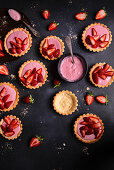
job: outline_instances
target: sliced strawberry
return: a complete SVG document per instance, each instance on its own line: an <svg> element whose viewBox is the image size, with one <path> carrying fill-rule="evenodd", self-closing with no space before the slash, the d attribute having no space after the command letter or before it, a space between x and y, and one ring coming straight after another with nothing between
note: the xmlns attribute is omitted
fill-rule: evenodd
<svg viewBox="0 0 114 170"><path fill-rule="evenodd" d="M48 28L49 31L55 30L59 24L59 23L54 22L50 24Z"/></svg>
<svg viewBox="0 0 114 170"><path fill-rule="evenodd" d="M101 123L99 122L94 124L93 123L93 128L100 128L101 127Z"/></svg>
<svg viewBox="0 0 114 170"><path fill-rule="evenodd" d="M109 71L105 72L106 77L107 76L111 76L111 78L114 74L114 72L112 71Z"/></svg>
<svg viewBox="0 0 114 170"><path fill-rule="evenodd" d="M88 123L90 120L90 119L91 118L87 117L82 118L84 119L84 121Z"/></svg>
<svg viewBox="0 0 114 170"><path fill-rule="evenodd" d="M25 51L26 47L26 45L22 45L21 50L24 51Z"/></svg>
<svg viewBox="0 0 114 170"><path fill-rule="evenodd" d="M11 120L8 116L4 118L4 121L9 125L11 122Z"/></svg>
<svg viewBox="0 0 114 170"><path fill-rule="evenodd" d="M44 79L42 74L39 74L37 80L38 83L43 83Z"/></svg>
<svg viewBox="0 0 114 170"><path fill-rule="evenodd" d="M91 44L91 45L95 45L96 43L95 39L91 36L89 36L89 37Z"/></svg>
<svg viewBox="0 0 114 170"><path fill-rule="evenodd" d="M17 53L15 48L10 48L9 51L11 54L16 54Z"/></svg>
<svg viewBox="0 0 114 170"><path fill-rule="evenodd" d="M35 74L36 72L36 67L32 70L32 74Z"/></svg>
<svg viewBox="0 0 114 170"><path fill-rule="evenodd" d="M103 104L107 104L108 102L107 96L97 96L96 99L99 103Z"/></svg>
<svg viewBox="0 0 114 170"><path fill-rule="evenodd" d="M55 46L54 44L50 44L48 47L48 49L52 49L56 47Z"/></svg>
<svg viewBox="0 0 114 170"><path fill-rule="evenodd" d="M0 58L4 57L4 53L0 51Z"/></svg>
<svg viewBox="0 0 114 170"><path fill-rule="evenodd" d="M92 36L96 36L97 34L97 30L96 32L95 28L92 28Z"/></svg>
<svg viewBox="0 0 114 170"><path fill-rule="evenodd" d="M10 123L7 127L7 131L10 132L14 131L13 130L13 127Z"/></svg>
<svg viewBox="0 0 114 170"><path fill-rule="evenodd" d="M93 73L92 76L94 83L98 84L98 73Z"/></svg>
<svg viewBox="0 0 114 170"><path fill-rule="evenodd" d="M26 81L26 85L32 84L30 83L32 82L34 78L34 74L32 74L28 77L27 77Z"/></svg>
<svg viewBox="0 0 114 170"><path fill-rule="evenodd" d="M106 63L103 67L103 70L106 72L110 67L110 65Z"/></svg>
<svg viewBox="0 0 114 170"><path fill-rule="evenodd" d="M15 128L19 127L19 123L17 123L13 125L13 129L17 129Z"/></svg>
<svg viewBox="0 0 114 170"><path fill-rule="evenodd" d="M98 47L96 43L95 45L92 45L92 48L97 48Z"/></svg>
<svg viewBox="0 0 114 170"><path fill-rule="evenodd" d="M45 41L43 45L43 48L48 48L48 39L45 39Z"/></svg>
<svg viewBox="0 0 114 170"><path fill-rule="evenodd" d="M4 108L4 103L2 104L0 104L0 109L3 110Z"/></svg>
<svg viewBox="0 0 114 170"><path fill-rule="evenodd" d="M16 133L13 131L11 132L5 132L5 136L10 137L14 135Z"/></svg>
<svg viewBox="0 0 114 170"><path fill-rule="evenodd" d="M4 50L3 49L3 44L1 38L0 40L0 51Z"/></svg>
<svg viewBox="0 0 114 170"><path fill-rule="evenodd" d="M53 54L47 57L51 58L49 59L53 59L54 58Z"/></svg>
<svg viewBox="0 0 114 170"><path fill-rule="evenodd" d="M2 106L3 102L2 99L0 99L0 103Z"/></svg>
<svg viewBox="0 0 114 170"><path fill-rule="evenodd" d="M109 43L109 41L105 41L103 42L99 45L102 49L103 48L106 47Z"/></svg>
<svg viewBox="0 0 114 170"><path fill-rule="evenodd" d="M103 9L102 9L98 11L95 17L96 20L99 20L104 18L105 16L106 18L106 14L107 15L105 10Z"/></svg>
<svg viewBox="0 0 114 170"><path fill-rule="evenodd" d="M13 119L11 122L12 125L14 125L18 123L18 120L17 119Z"/></svg>
<svg viewBox="0 0 114 170"><path fill-rule="evenodd" d="M0 65L0 74L6 75L10 75L9 74L7 67L4 65Z"/></svg>
<svg viewBox="0 0 114 170"><path fill-rule="evenodd" d="M33 81L31 83L32 86L36 86L38 83L34 78Z"/></svg>
<svg viewBox="0 0 114 170"><path fill-rule="evenodd" d="M105 75L101 74L103 75L99 75L100 78L104 80L108 77L104 74Z"/></svg>
<svg viewBox="0 0 114 170"><path fill-rule="evenodd" d="M89 34L86 38L86 40L85 40L88 45L91 45L90 39L90 35Z"/></svg>
<svg viewBox="0 0 114 170"><path fill-rule="evenodd" d="M94 123L98 123L99 122L98 118L90 116L90 118L89 116L90 120L94 122Z"/></svg>
<svg viewBox="0 0 114 170"><path fill-rule="evenodd" d="M20 78L21 82L25 84L25 78L21 77Z"/></svg>
<svg viewBox="0 0 114 170"><path fill-rule="evenodd" d="M6 131L6 126L2 125L1 126L2 129L5 133Z"/></svg>
<svg viewBox="0 0 114 170"><path fill-rule="evenodd" d="M103 42L106 40L106 34L105 34L100 37L100 41Z"/></svg>
<svg viewBox="0 0 114 170"><path fill-rule="evenodd" d="M88 93L86 96L86 102L89 106L90 105L93 103L94 99L93 94L92 93Z"/></svg>
<svg viewBox="0 0 114 170"><path fill-rule="evenodd" d="M93 72L93 73L97 73L100 69L102 69L101 65L100 67L99 65Z"/></svg>
<svg viewBox="0 0 114 170"><path fill-rule="evenodd" d="M37 78L37 73L34 73L34 79L32 80L36 80Z"/></svg>
<svg viewBox="0 0 114 170"><path fill-rule="evenodd" d="M42 48L42 52L45 57L47 54L47 48Z"/></svg>
<svg viewBox="0 0 114 170"><path fill-rule="evenodd" d="M78 20L85 20L87 16L88 15L84 12L81 12L77 14L76 13L75 18Z"/></svg>
<svg viewBox="0 0 114 170"><path fill-rule="evenodd" d="M27 45L28 43L28 38L26 37L23 41L22 43L23 45Z"/></svg>
<svg viewBox="0 0 114 170"><path fill-rule="evenodd" d="M4 87L0 92L0 96L3 97L4 96L6 92L6 88Z"/></svg>
<svg viewBox="0 0 114 170"><path fill-rule="evenodd" d="M88 125L88 122L83 121L79 124L85 125Z"/></svg>
<svg viewBox="0 0 114 170"><path fill-rule="evenodd" d="M40 137L35 136L37 137L33 137L30 141L30 147L36 147L40 145L42 140L44 139Z"/></svg>
<svg viewBox="0 0 114 170"><path fill-rule="evenodd" d="M5 103L8 99L10 95L9 94L5 96L2 98L2 101Z"/></svg>
<svg viewBox="0 0 114 170"><path fill-rule="evenodd" d="M6 102L4 105L4 107L8 109L11 105L13 102L14 101L8 101L10 102Z"/></svg>
<svg viewBox="0 0 114 170"><path fill-rule="evenodd" d="M58 49L54 51L53 55L55 58L59 57L60 53L60 49Z"/></svg>
<svg viewBox="0 0 114 170"><path fill-rule="evenodd" d="M95 41L99 40L100 36L101 35L95 35L94 38Z"/></svg>
<svg viewBox="0 0 114 170"><path fill-rule="evenodd" d="M100 127L100 129L94 129L94 133L97 139L98 137L99 139L100 134L101 135L103 131Z"/></svg>
<svg viewBox="0 0 114 170"><path fill-rule="evenodd" d="M98 72L98 76L100 77L105 74L105 73L104 69L100 69Z"/></svg>
<svg viewBox="0 0 114 170"><path fill-rule="evenodd" d="M16 43L12 41L10 41L10 43L12 47L16 46Z"/></svg>
<svg viewBox="0 0 114 170"><path fill-rule="evenodd" d="M86 132L85 134L88 135L90 135L94 133L94 132L93 128L89 128Z"/></svg>
<svg viewBox="0 0 114 170"><path fill-rule="evenodd" d="M32 71L30 68L29 70L27 70L23 77L26 79L27 78L31 75Z"/></svg>
<svg viewBox="0 0 114 170"><path fill-rule="evenodd" d="M47 51L47 55L49 56L53 54L55 50L56 49L50 49L48 50Z"/></svg>
<svg viewBox="0 0 114 170"><path fill-rule="evenodd" d="M43 13L42 13L44 18L47 19L49 18L50 14L49 10L44 10Z"/></svg>
<svg viewBox="0 0 114 170"><path fill-rule="evenodd" d="M22 40L19 38L15 37L16 43L18 44L22 44Z"/></svg>
<svg viewBox="0 0 114 170"><path fill-rule="evenodd" d="M84 126L80 127L80 132L83 138L84 137L85 137L86 132L88 129L88 127L87 126Z"/></svg>
<svg viewBox="0 0 114 170"><path fill-rule="evenodd" d="M21 48L17 48L16 51L18 54L21 54L22 51Z"/></svg>

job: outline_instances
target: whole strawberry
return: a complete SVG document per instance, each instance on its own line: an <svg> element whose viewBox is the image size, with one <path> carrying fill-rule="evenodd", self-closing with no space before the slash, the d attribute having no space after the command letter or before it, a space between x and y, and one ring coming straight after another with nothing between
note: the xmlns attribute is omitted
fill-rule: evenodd
<svg viewBox="0 0 114 170"><path fill-rule="evenodd" d="M27 104L32 103L33 105L34 101L34 100L31 95L29 96L27 96L23 98L23 101Z"/></svg>
<svg viewBox="0 0 114 170"><path fill-rule="evenodd" d="M53 84L54 84L54 88L58 87L62 84L61 83L59 79L54 79Z"/></svg>
<svg viewBox="0 0 114 170"><path fill-rule="evenodd" d="M50 14L49 10L44 10L43 13L42 13L44 18L47 19L49 18Z"/></svg>
<svg viewBox="0 0 114 170"><path fill-rule="evenodd" d="M50 24L48 28L49 31L55 30L59 24L59 23L54 22Z"/></svg>
<svg viewBox="0 0 114 170"><path fill-rule="evenodd" d="M86 101L87 105L91 105L93 103L94 99L93 95L90 91L86 96Z"/></svg>
<svg viewBox="0 0 114 170"><path fill-rule="evenodd" d="M36 136L37 137L33 137L30 141L30 147L38 147L41 143L43 140L43 138Z"/></svg>

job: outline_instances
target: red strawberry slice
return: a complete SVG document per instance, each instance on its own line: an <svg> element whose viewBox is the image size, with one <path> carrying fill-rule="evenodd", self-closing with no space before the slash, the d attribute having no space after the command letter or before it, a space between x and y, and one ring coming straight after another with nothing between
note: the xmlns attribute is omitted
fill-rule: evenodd
<svg viewBox="0 0 114 170"><path fill-rule="evenodd" d="M50 14L49 10L44 10L43 13L42 13L44 18L47 19L49 18Z"/></svg>
<svg viewBox="0 0 114 170"><path fill-rule="evenodd" d="M13 129L17 129L15 128L19 127L19 123L17 123L13 125Z"/></svg>
<svg viewBox="0 0 114 170"><path fill-rule="evenodd" d="M32 70L30 69L28 70L27 70L23 77L26 79L27 78L31 75Z"/></svg>
<svg viewBox="0 0 114 170"><path fill-rule="evenodd" d="M83 121L79 124L85 125L88 125L88 122Z"/></svg>
<svg viewBox="0 0 114 170"><path fill-rule="evenodd" d="M18 123L18 120L17 119L13 119L11 122L12 125L14 125Z"/></svg>
<svg viewBox="0 0 114 170"><path fill-rule="evenodd" d="M47 54L47 48L42 48L42 52L45 57Z"/></svg>
<svg viewBox="0 0 114 170"><path fill-rule="evenodd" d="M85 20L87 16L88 15L84 12L81 12L77 14L76 13L75 18L78 20Z"/></svg>
<svg viewBox="0 0 114 170"><path fill-rule="evenodd" d="M50 44L48 47L48 49L52 49L56 47L55 46L54 44Z"/></svg>
<svg viewBox="0 0 114 170"><path fill-rule="evenodd" d="M91 45L95 45L96 43L95 39L91 36L89 36L90 41Z"/></svg>
<svg viewBox="0 0 114 170"><path fill-rule="evenodd" d="M9 51L10 53L15 54L17 53L15 48L10 48Z"/></svg>
<svg viewBox="0 0 114 170"><path fill-rule="evenodd" d="M21 50L24 51L25 51L26 47L26 45L22 45Z"/></svg>
<svg viewBox="0 0 114 170"><path fill-rule="evenodd" d="M4 108L4 103L2 104L0 104L0 109L3 110Z"/></svg>
<svg viewBox="0 0 114 170"><path fill-rule="evenodd" d="M98 137L99 139L100 134L101 135L103 131L100 127L100 129L94 129L94 133L97 139Z"/></svg>
<svg viewBox="0 0 114 170"><path fill-rule="evenodd" d="M15 37L16 43L18 44L22 44L22 40L19 38Z"/></svg>
<svg viewBox="0 0 114 170"><path fill-rule="evenodd" d="M101 35L95 35L94 38L95 41L99 40L100 36Z"/></svg>
<svg viewBox="0 0 114 170"><path fill-rule="evenodd" d="M14 135L16 133L13 131L11 132L5 132L5 136L10 137Z"/></svg>
<svg viewBox="0 0 114 170"><path fill-rule="evenodd" d="M110 65L106 63L103 67L103 70L106 72L110 67Z"/></svg>
<svg viewBox="0 0 114 170"><path fill-rule="evenodd" d="M100 69L98 72L99 77L100 76L105 74L105 73L104 69Z"/></svg>
<svg viewBox="0 0 114 170"><path fill-rule="evenodd" d="M59 57L60 53L60 49L58 49L54 51L53 55L55 58Z"/></svg>
<svg viewBox="0 0 114 170"><path fill-rule="evenodd" d="M105 75L99 75L100 78L104 80L108 77L104 74Z"/></svg>
<svg viewBox="0 0 114 170"><path fill-rule="evenodd" d="M0 51L0 58L4 57L4 53Z"/></svg>
<svg viewBox="0 0 114 170"><path fill-rule="evenodd" d="M1 38L0 40L0 51L4 50L3 49L3 44Z"/></svg>
<svg viewBox="0 0 114 170"><path fill-rule="evenodd" d="M84 126L80 127L80 132L83 138L84 137L85 137L86 132L88 129L88 127L87 126Z"/></svg>
<svg viewBox="0 0 114 170"><path fill-rule="evenodd" d="M45 41L43 45L43 48L48 48L48 39L45 39Z"/></svg>
<svg viewBox="0 0 114 170"><path fill-rule="evenodd" d="M14 101L8 101L10 102L6 102L4 105L4 107L8 109L11 105L13 102Z"/></svg>
<svg viewBox="0 0 114 170"><path fill-rule="evenodd" d="M53 59L54 58L53 54L47 57L51 58L49 59Z"/></svg>
<svg viewBox="0 0 114 170"><path fill-rule="evenodd" d="M31 83L32 86L36 86L38 83L34 78L33 81Z"/></svg>
<svg viewBox="0 0 114 170"><path fill-rule="evenodd" d="M99 65L93 72L93 73L97 73L100 69L102 69L101 65L100 67Z"/></svg>
<svg viewBox="0 0 114 170"><path fill-rule="evenodd" d="M5 94L6 90L5 86L0 92L0 96L3 97Z"/></svg>
<svg viewBox="0 0 114 170"><path fill-rule="evenodd" d="M26 37L23 41L22 43L23 45L27 45L28 43L28 38Z"/></svg>
<svg viewBox="0 0 114 170"><path fill-rule="evenodd" d="M106 47L109 43L109 41L105 41L103 42L99 45L102 49L103 48Z"/></svg>
<svg viewBox="0 0 114 170"><path fill-rule="evenodd" d="M36 72L36 67L32 70L32 74L35 74Z"/></svg>
<svg viewBox="0 0 114 170"><path fill-rule="evenodd" d="M92 77L94 82L94 83L98 84L98 73L93 73Z"/></svg>
<svg viewBox="0 0 114 170"><path fill-rule="evenodd" d="M85 134L88 135L90 135L94 133L94 132L93 128L89 128L86 132Z"/></svg>
<svg viewBox="0 0 114 170"><path fill-rule="evenodd" d="M21 48L17 48L16 51L18 54L21 54L22 51Z"/></svg>
<svg viewBox="0 0 114 170"><path fill-rule="evenodd" d="M21 82L25 84L25 78L21 77L20 78Z"/></svg>
<svg viewBox="0 0 114 170"><path fill-rule="evenodd" d="M111 78L114 74L114 72L112 71L109 71L105 72L106 77L107 76L111 76Z"/></svg>
<svg viewBox="0 0 114 170"><path fill-rule="evenodd" d="M2 99L0 99L0 103L2 106L3 102Z"/></svg>
<svg viewBox="0 0 114 170"><path fill-rule="evenodd" d="M54 22L50 24L48 28L49 31L55 30L59 24L60 23L56 23Z"/></svg>
<svg viewBox="0 0 114 170"><path fill-rule="evenodd" d="M10 75L9 74L7 67L4 65L0 65L0 74L6 75Z"/></svg>
<svg viewBox="0 0 114 170"><path fill-rule="evenodd" d="M42 74L39 74L37 80L38 83L43 83L44 79Z"/></svg>
<svg viewBox="0 0 114 170"><path fill-rule="evenodd" d="M97 30L96 32L95 28L92 28L92 35L95 36L97 35Z"/></svg>
<svg viewBox="0 0 114 170"><path fill-rule="evenodd" d="M16 43L12 41L10 41L11 46L14 48L14 45L16 48Z"/></svg>
<svg viewBox="0 0 114 170"><path fill-rule="evenodd" d="M47 51L47 55L49 56L53 54L55 50L56 49L50 49L48 50Z"/></svg>
<svg viewBox="0 0 114 170"><path fill-rule="evenodd" d="M93 128L100 128L101 127L101 123L99 122L94 124L93 123Z"/></svg>
<svg viewBox="0 0 114 170"><path fill-rule="evenodd" d="M82 118L84 119L84 121L88 123L90 120L90 119L91 118L87 117Z"/></svg>
<svg viewBox="0 0 114 170"><path fill-rule="evenodd" d="M10 95L9 94L5 96L4 96L2 100L4 103L7 101Z"/></svg>
<svg viewBox="0 0 114 170"><path fill-rule="evenodd" d="M41 74L42 70L42 68L41 68L37 70L37 74Z"/></svg>
<svg viewBox="0 0 114 170"><path fill-rule="evenodd" d="M103 104L107 104L108 102L107 96L97 96L96 99L99 103Z"/></svg>
<svg viewBox="0 0 114 170"><path fill-rule="evenodd" d="M89 119L95 123L98 123L99 122L98 118L94 117L90 117L92 116L88 117L91 118Z"/></svg>
<svg viewBox="0 0 114 170"><path fill-rule="evenodd" d="M2 125L1 126L2 129L5 133L6 131L6 126Z"/></svg>
<svg viewBox="0 0 114 170"><path fill-rule="evenodd" d="M103 9L102 9L98 11L95 17L96 20L99 20L104 18L105 16L106 18L106 14L107 15L105 10Z"/></svg>
<svg viewBox="0 0 114 170"><path fill-rule="evenodd" d="M100 41L103 42L106 40L106 34L105 34L100 37Z"/></svg>
<svg viewBox="0 0 114 170"><path fill-rule="evenodd" d="M13 131L13 127L10 123L10 125L7 125L7 130L8 132L12 132Z"/></svg>
<svg viewBox="0 0 114 170"><path fill-rule="evenodd" d="M34 78L34 74L32 74L28 77L27 77L26 81L26 85L32 84L30 83L32 82Z"/></svg>
<svg viewBox="0 0 114 170"><path fill-rule="evenodd" d="M8 116L4 118L4 121L9 125L11 122L11 120Z"/></svg>

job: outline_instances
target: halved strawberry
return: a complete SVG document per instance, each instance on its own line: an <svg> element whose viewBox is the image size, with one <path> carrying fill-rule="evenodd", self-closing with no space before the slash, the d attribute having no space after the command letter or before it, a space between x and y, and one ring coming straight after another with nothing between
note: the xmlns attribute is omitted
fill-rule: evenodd
<svg viewBox="0 0 114 170"><path fill-rule="evenodd" d="M45 39L45 41L43 45L43 48L48 48L48 39Z"/></svg>
<svg viewBox="0 0 114 170"><path fill-rule="evenodd" d="M42 68L41 68L37 70L37 74L41 74L42 70Z"/></svg>
<svg viewBox="0 0 114 170"><path fill-rule="evenodd" d="M23 77L26 79L27 78L31 75L32 70L30 69L28 70L27 70Z"/></svg>
<svg viewBox="0 0 114 170"><path fill-rule="evenodd" d="M15 48L10 48L9 51L10 53L15 54L17 53Z"/></svg>
<svg viewBox="0 0 114 170"><path fill-rule="evenodd" d="M56 49L50 49L48 50L47 51L47 55L49 56L53 54L55 50Z"/></svg>
<svg viewBox="0 0 114 170"><path fill-rule="evenodd" d="M4 53L0 51L0 58L4 57Z"/></svg>
<svg viewBox="0 0 114 170"><path fill-rule="evenodd" d="M85 20L87 16L88 15L84 12L79 12L81 13L77 13L75 16L76 19L79 20Z"/></svg>
<svg viewBox="0 0 114 170"><path fill-rule="evenodd" d="M8 99L10 95L9 94L5 96L2 98L2 101L5 103Z"/></svg>
<svg viewBox="0 0 114 170"><path fill-rule="evenodd" d="M55 46L54 44L50 44L48 47L48 49L52 49L56 47Z"/></svg>
<svg viewBox="0 0 114 170"><path fill-rule="evenodd" d="M96 36L97 34L97 30L96 32L95 28L92 28L92 36Z"/></svg>
<svg viewBox="0 0 114 170"><path fill-rule="evenodd" d="M4 110L2 109L4 109L4 104L2 100L0 98L0 109Z"/></svg>
<svg viewBox="0 0 114 170"><path fill-rule="evenodd" d="M12 125L14 125L18 123L18 120L17 119L13 119L11 122Z"/></svg>
<svg viewBox="0 0 114 170"><path fill-rule="evenodd" d="M17 123L13 125L13 129L16 129L19 125L19 123Z"/></svg>
<svg viewBox="0 0 114 170"><path fill-rule="evenodd" d="M44 79L42 74L39 74L37 80L37 82L43 83Z"/></svg>
<svg viewBox="0 0 114 170"><path fill-rule="evenodd" d="M106 34L105 34L100 37L100 41L103 42L106 40Z"/></svg>
<svg viewBox="0 0 114 170"><path fill-rule="evenodd" d="M1 127L4 132L6 132L6 125L5 127L2 123Z"/></svg>
<svg viewBox="0 0 114 170"><path fill-rule="evenodd" d="M94 99L93 94L92 93L88 93L86 96L86 102L89 106L90 105L93 103Z"/></svg>
<svg viewBox="0 0 114 170"><path fill-rule="evenodd" d="M111 76L111 78L114 74L114 72L112 71L109 71L105 72L106 77L107 76Z"/></svg>
<svg viewBox="0 0 114 170"><path fill-rule="evenodd" d="M94 124L93 123L93 128L100 128L101 127L101 123L99 122Z"/></svg>
<svg viewBox="0 0 114 170"><path fill-rule="evenodd" d="M32 74L35 74L36 72L36 67L32 70Z"/></svg>
<svg viewBox="0 0 114 170"><path fill-rule="evenodd" d="M103 76L103 74L98 76L104 80L108 77L104 74Z"/></svg>
<svg viewBox="0 0 114 170"><path fill-rule="evenodd" d="M103 104L107 104L108 102L107 95L105 96L97 96L96 99L99 103Z"/></svg>
<svg viewBox="0 0 114 170"><path fill-rule="evenodd" d="M105 41L103 42L99 45L102 49L103 48L106 47L109 43L109 41Z"/></svg>
<svg viewBox="0 0 114 170"><path fill-rule="evenodd" d="M22 44L22 40L19 38L15 37L16 43L21 44Z"/></svg>
<svg viewBox="0 0 114 170"><path fill-rule="evenodd" d="M5 132L5 136L10 137L14 135L16 133L13 131L11 132Z"/></svg>
<svg viewBox="0 0 114 170"><path fill-rule="evenodd" d="M94 83L98 84L98 73L93 73L92 76Z"/></svg>
<svg viewBox="0 0 114 170"><path fill-rule="evenodd" d="M58 49L54 51L53 55L55 58L59 57L60 53L60 49Z"/></svg>
<svg viewBox="0 0 114 170"><path fill-rule="evenodd" d="M8 116L4 118L4 121L9 125L11 122L11 120Z"/></svg>
<svg viewBox="0 0 114 170"><path fill-rule="evenodd" d="M86 132L88 129L88 127L86 126L81 126L80 128L80 132L83 138L84 137L85 137Z"/></svg>
<svg viewBox="0 0 114 170"><path fill-rule="evenodd" d="M44 10L43 13L42 13L44 18L47 19L49 18L50 14L49 10Z"/></svg>
<svg viewBox="0 0 114 170"><path fill-rule="evenodd" d="M26 48L26 45L22 45L21 49L23 52Z"/></svg>
<svg viewBox="0 0 114 170"><path fill-rule="evenodd" d="M91 36L89 36L90 41L91 45L95 45L96 43L95 39Z"/></svg>
<svg viewBox="0 0 114 170"><path fill-rule="evenodd" d="M15 46L16 48L16 43L12 41L10 41L11 46L14 47Z"/></svg>
<svg viewBox="0 0 114 170"><path fill-rule="evenodd" d="M104 16L105 18L107 14L105 10L103 9L102 9L98 11L95 17L96 20L99 20L104 18Z"/></svg>
<svg viewBox="0 0 114 170"><path fill-rule="evenodd" d="M4 87L0 92L0 96L3 97L4 96L6 92L6 88Z"/></svg>
<svg viewBox="0 0 114 170"><path fill-rule="evenodd" d="M7 67L4 65L0 65L0 74L6 75L10 75L9 74Z"/></svg>
<svg viewBox="0 0 114 170"><path fill-rule="evenodd" d="M94 73L96 73L103 67L99 66L92 72Z"/></svg>
<svg viewBox="0 0 114 170"><path fill-rule="evenodd" d="M24 77L20 77L21 82L25 84L25 78Z"/></svg>
<svg viewBox="0 0 114 170"><path fill-rule="evenodd" d="M90 116L89 119L90 117L90 121L91 119L94 123L98 123L99 122L98 118Z"/></svg>
<svg viewBox="0 0 114 170"><path fill-rule="evenodd" d="M10 102L6 102L4 105L4 107L8 109L11 105L13 102L14 101L8 101Z"/></svg>
<svg viewBox="0 0 114 170"><path fill-rule="evenodd" d="M3 49L3 44L1 38L0 40L0 51L4 50Z"/></svg>
<svg viewBox="0 0 114 170"><path fill-rule="evenodd" d="M22 51L21 48L17 48L16 51L18 54L21 54Z"/></svg>
<svg viewBox="0 0 114 170"><path fill-rule="evenodd" d="M102 128L98 129L94 129L94 133L96 137L96 138L100 138L99 137L102 133L103 132Z"/></svg>
<svg viewBox="0 0 114 170"><path fill-rule="evenodd" d="M100 76L105 74L105 73L104 69L101 68L98 72L99 77Z"/></svg>
<svg viewBox="0 0 114 170"><path fill-rule="evenodd" d="M88 125L88 122L83 121L79 124L85 125Z"/></svg>
<svg viewBox="0 0 114 170"><path fill-rule="evenodd" d="M106 63L103 67L103 70L106 72L110 67L110 65Z"/></svg>
<svg viewBox="0 0 114 170"><path fill-rule="evenodd" d="M31 83L32 86L36 86L38 83L34 78L33 81Z"/></svg>
<svg viewBox="0 0 114 170"><path fill-rule="evenodd" d="M43 142L43 138L36 136L37 137L33 137L30 141L30 147L36 147L40 145L41 143L42 140Z"/></svg>
<svg viewBox="0 0 114 170"><path fill-rule="evenodd" d="M7 130L8 132L12 132L13 131L13 127L10 123L8 126L7 124Z"/></svg>
<svg viewBox="0 0 114 170"><path fill-rule="evenodd" d="M26 37L23 41L22 43L23 45L27 45L28 42L28 38Z"/></svg>
<svg viewBox="0 0 114 170"><path fill-rule="evenodd" d="M95 35L94 37L95 41L99 40L100 36L101 35Z"/></svg>
<svg viewBox="0 0 114 170"><path fill-rule="evenodd" d="M86 132L85 134L88 135L90 135L94 133L94 132L93 128L89 128Z"/></svg>
<svg viewBox="0 0 114 170"><path fill-rule="evenodd" d="M30 83L32 82L34 78L34 74L32 74L28 77L27 77L26 81L26 85L32 84Z"/></svg>
<svg viewBox="0 0 114 170"><path fill-rule="evenodd" d="M42 52L45 57L47 54L47 48L42 48Z"/></svg>

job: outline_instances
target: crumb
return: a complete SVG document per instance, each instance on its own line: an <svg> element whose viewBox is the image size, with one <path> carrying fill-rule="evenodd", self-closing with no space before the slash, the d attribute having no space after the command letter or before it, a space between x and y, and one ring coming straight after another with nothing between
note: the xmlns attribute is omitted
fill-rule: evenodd
<svg viewBox="0 0 114 170"><path fill-rule="evenodd" d="M84 146L84 149L83 147L82 151L85 155L89 155L88 149L89 148Z"/></svg>
<svg viewBox="0 0 114 170"><path fill-rule="evenodd" d="M72 0L69 0L68 3L71 4L72 4Z"/></svg>
<svg viewBox="0 0 114 170"><path fill-rule="evenodd" d="M79 92L79 90L76 91Z"/></svg>
<svg viewBox="0 0 114 170"><path fill-rule="evenodd" d="M12 74L10 76L12 80L17 78L16 77L16 76Z"/></svg>
<svg viewBox="0 0 114 170"><path fill-rule="evenodd" d="M51 81L47 79L46 81L49 82Z"/></svg>
<svg viewBox="0 0 114 170"><path fill-rule="evenodd" d="M88 88L87 86L86 90L90 90L89 86Z"/></svg>
<svg viewBox="0 0 114 170"><path fill-rule="evenodd" d="M24 110L20 113L21 115L21 116L25 117L28 113L29 106L27 106L27 107L23 109Z"/></svg>

